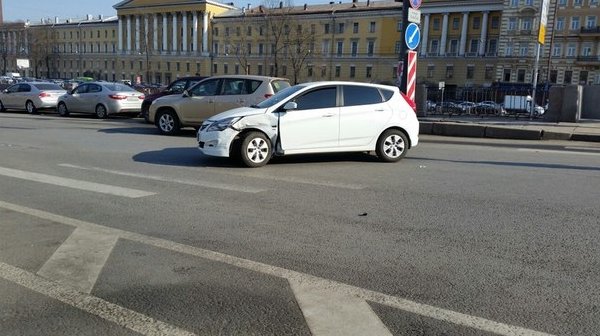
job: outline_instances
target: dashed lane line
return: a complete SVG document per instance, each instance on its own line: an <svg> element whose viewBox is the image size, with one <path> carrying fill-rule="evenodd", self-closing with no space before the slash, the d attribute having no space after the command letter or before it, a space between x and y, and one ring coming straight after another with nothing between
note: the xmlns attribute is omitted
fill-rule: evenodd
<svg viewBox="0 0 600 336"><path fill-rule="evenodd" d="M571 155L593 156L600 156L600 152L592 152L572 151L550 150L535 149L523 148L516 149L521 152L540 153L554 154Z"/></svg>
<svg viewBox="0 0 600 336"><path fill-rule="evenodd" d="M0 201L0 207L17 212L55 222L90 230L105 230L121 238L164 249L194 256L285 279L298 285L329 293L338 296L351 296L430 318L500 335L513 336L552 336L550 334L499 322L421 303L358 287L283 268L204 249L190 246L137 233L107 227L55 214L40 210Z"/></svg>
<svg viewBox="0 0 600 336"><path fill-rule="evenodd" d="M342 336L360 336L364 335L377 336L391 336L392 334L383 323L365 300L355 296L341 294L323 289L324 288L314 287L290 280L290 286L308 325L313 335Z"/></svg>
<svg viewBox="0 0 600 336"><path fill-rule="evenodd" d="M91 293L98 277L111 252L118 240L118 236L112 234L106 230L91 230L87 228L76 228L63 244L59 247L46 263L41 268L37 273L39 275L57 282L64 285L70 286L84 293Z"/></svg>
<svg viewBox="0 0 600 336"><path fill-rule="evenodd" d="M106 184L102 184L79 180L32 172L8 168L0 167L0 175L15 178L37 182L65 187L75 189L124 197L133 198L139 198L157 194L156 193L135 189L120 187Z"/></svg>
<svg viewBox="0 0 600 336"><path fill-rule="evenodd" d="M177 327L115 304L111 303L100 298L83 293L71 288L43 278L25 270L0 262L0 277L38 293L49 297L99 317L123 327L148 336L159 336L163 335L182 336L191 336L195 334Z"/></svg>
<svg viewBox="0 0 600 336"><path fill-rule="evenodd" d="M152 175L107 169L96 167L87 167L64 163L58 165L62 167L84 170L101 172L116 175L140 178L158 181L168 182L193 186L239 192L250 193L258 193L266 191L266 189L258 188L247 186L220 183L198 180L193 180L169 178L164 176Z"/></svg>

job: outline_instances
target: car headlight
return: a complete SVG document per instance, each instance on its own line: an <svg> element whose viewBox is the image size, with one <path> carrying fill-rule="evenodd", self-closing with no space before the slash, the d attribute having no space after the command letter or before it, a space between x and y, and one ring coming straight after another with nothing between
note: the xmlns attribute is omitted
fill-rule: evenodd
<svg viewBox="0 0 600 336"><path fill-rule="evenodd" d="M230 117L232 118L228 118L220 120L219 120L213 123L208 127L207 132L216 131L222 131L228 128L229 127L231 127L243 117Z"/></svg>

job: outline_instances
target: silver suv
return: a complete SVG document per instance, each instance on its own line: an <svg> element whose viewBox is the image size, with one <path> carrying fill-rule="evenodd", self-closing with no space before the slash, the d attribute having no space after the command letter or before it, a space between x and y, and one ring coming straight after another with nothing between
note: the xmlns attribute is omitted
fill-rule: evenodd
<svg viewBox="0 0 600 336"><path fill-rule="evenodd" d="M288 79L262 76L240 75L226 75L222 76L214 76L201 81L181 94L162 97L153 102L149 110L149 120L155 124L162 134L168 135L177 134L182 127L199 127L203 121L214 115L234 108L255 105L268 98L281 90L290 86Z"/></svg>

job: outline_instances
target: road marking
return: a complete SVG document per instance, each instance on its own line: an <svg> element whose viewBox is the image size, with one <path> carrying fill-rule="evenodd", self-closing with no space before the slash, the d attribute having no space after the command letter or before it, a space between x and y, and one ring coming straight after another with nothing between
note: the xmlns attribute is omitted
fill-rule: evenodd
<svg viewBox="0 0 600 336"><path fill-rule="evenodd" d="M391 333L375 313L366 301L354 296L344 295L317 287L308 286L291 280L290 285L307 323L313 335L320 336L326 335L331 336L337 335L342 336L360 336L364 335L379 336L391 336Z"/></svg>
<svg viewBox="0 0 600 336"><path fill-rule="evenodd" d="M369 301L423 316L479 330L507 336L525 335L530 336L552 336L550 334L497 322L487 319L432 306L374 291L345 284L311 275L221 253L174 242L137 233L107 227L59 215L40 210L0 201L0 207L9 210L51 221L67 225L94 230L105 230L121 238L172 251L186 254L281 278L296 282L301 286L316 288L336 293L337 295L354 296Z"/></svg>
<svg viewBox="0 0 600 336"><path fill-rule="evenodd" d="M168 182L201 187L231 191L249 193L258 193L266 191L266 189L256 188L248 186L239 186L206 181L197 180L175 179L162 176L134 173L123 171L113 170L96 167L86 167L63 163L58 166L76 169L94 171L102 172L117 175L141 178L159 181Z"/></svg>
<svg viewBox="0 0 600 336"><path fill-rule="evenodd" d="M0 168L0 175L27 180L76 189L81 190L132 198L137 198L155 195L156 193L133 189L84 181L37 173L1 167Z"/></svg>
<svg viewBox="0 0 600 336"><path fill-rule="evenodd" d="M144 335L153 336L165 335L182 336L191 336L195 334L118 305L109 302L97 297L86 294L35 275L22 269L0 262L0 277L38 293L57 300L86 312L100 317L115 324L134 331Z"/></svg>
<svg viewBox="0 0 600 336"><path fill-rule="evenodd" d="M111 252L118 240L118 236L104 230L92 230L85 228L76 228L64 243L60 246L46 263L40 269L37 274L60 284L73 287L82 292L87 293L91 293L98 277Z"/></svg>
<svg viewBox="0 0 600 336"><path fill-rule="evenodd" d="M518 151L524 152L543 153L554 154L573 155L594 156L600 156L600 153L596 152L597 153L585 152L564 151L556 150L547 150L535 149L523 148L519 148Z"/></svg>

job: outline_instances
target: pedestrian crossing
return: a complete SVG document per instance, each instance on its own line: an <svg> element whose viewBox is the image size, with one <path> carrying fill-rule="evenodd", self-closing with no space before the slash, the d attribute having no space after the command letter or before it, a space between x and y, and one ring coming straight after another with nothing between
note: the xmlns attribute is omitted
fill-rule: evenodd
<svg viewBox="0 0 600 336"><path fill-rule="evenodd" d="M258 273L287 280L309 328L313 335L392 335L389 330L369 306L369 302L376 303L431 318L498 335L520 335L545 336L549 334L419 303L405 299L287 269L142 234L108 227L36 209L0 201L0 208L75 228L71 234L36 274L0 262L0 277L103 318L144 335L192 335L192 332L90 295L100 272L117 241L123 239L168 251L180 253Z"/></svg>

